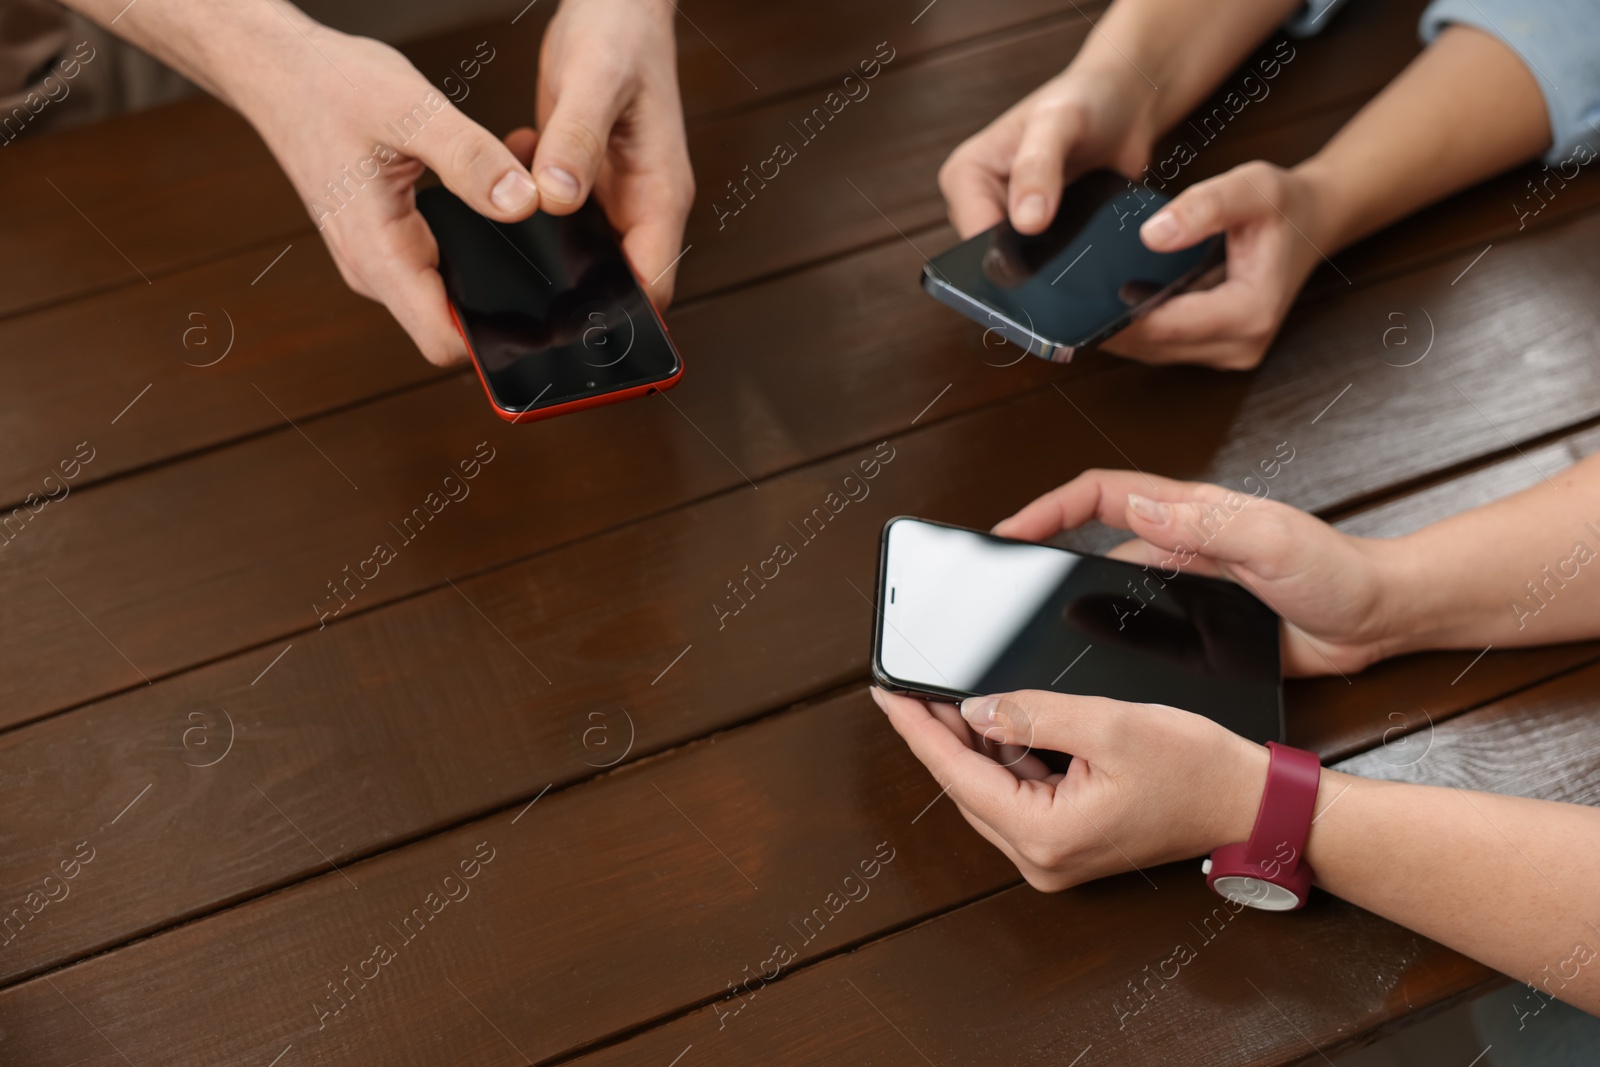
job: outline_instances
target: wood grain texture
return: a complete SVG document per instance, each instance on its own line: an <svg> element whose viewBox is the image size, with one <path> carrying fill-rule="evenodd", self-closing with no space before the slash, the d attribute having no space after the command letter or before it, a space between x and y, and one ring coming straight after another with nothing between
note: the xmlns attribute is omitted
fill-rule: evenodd
<svg viewBox="0 0 1600 1067"><path fill-rule="evenodd" d="M210 98L199 98L7 146L0 191L8 204L27 206L13 214L0 238L0 314L126 285L252 248L265 250L262 266L295 234L314 239L307 212L261 142L244 119ZM750 7L724 3L689 6L697 19L741 27L741 60L756 70L784 67L791 78L764 93L750 90L729 100L727 61L694 32L681 33L684 97L689 114L742 108L769 98L785 84L841 76L869 54L890 22L901 22L900 13L886 7L852 17L844 4L817 13L827 18L807 37L811 51L792 50L793 21L781 7ZM499 133L532 118L531 59L552 5L539 5L494 36L508 49L469 84L468 112L497 93L506 119L495 123ZM962 37L1024 22L1070 5L1019 0L976 7L968 14L928 16L926 28L903 35L909 57ZM445 96L444 76L484 38L475 30L409 46ZM842 21L862 30L860 42L836 31ZM105 160L118 160L112 181Z"/></svg>
<svg viewBox="0 0 1600 1067"><path fill-rule="evenodd" d="M339 604L328 584L362 560L482 440L502 457L469 497L360 591L359 610L801 463L809 456L859 445L902 428L944 388L931 373L908 388L901 352L914 350L921 374L931 369L928 344L883 346L842 317L816 318L790 297L791 329L779 334L796 359L751 360L736 346L726 347L668 401L633 404L525 429L494 425L470 381L458 377L76 496L40 511L6 549L14 564L0 578L7 618L30 618L32 632L0 653L19 680L5 713L11 722L306 629L319 621L313 603ZM1449 265L1363 289L1290 319L1277 356L1252 377L1116 364L1071 386L1025 394L982 416L966 433L989 440L962 448L950 467L992 487L999 467L1015 480L1007 508L1090 465L1128 466L1233 483L1287 440L1300 456L1280 489L1290 502L1314 509L1332 506L1599 415L1594 335L1581 319L1600 268L1592 235L1600 219L1587 218L1508 247L1501 268L1451 286ZM1441 356L1400 370L1384 362L1380 335L1388 310L1418 300L1434 303ZM877 292L925 330L940 322L914 291L884 283ZM1366 358L1351 359L1350 323L1373 324ZM958 335L941 349L951 369L969 359ZM866 370L904 400L859 388ZM792 368L804 363L810 388L795 389ZM957 497L952 481L921 508ZM1015 468L1018 456L1034 457L1026 474Z"/></svg>
<svg viewBox="0 0 1600 1067"><path fill-rule="evenodd" d="M85 127L6 145L5 169L0 170L0 195L15 206L0 237L0 315L122 285L143 285L162 274L309 231L309 218L266 148L241 118L210 98L198 98ZM276 247L259 260L264 268Z"/></svg>
<svg viewBox="0 0 1600 1067"><path fill-rule="evenodd" d="M259 283L250 284L277 252L266 247L59 308L0 323L0 372L36 400L7 411L4 428L12 445L0 467L0 500L16 505L81 441L96 430L113 445L73 483L78 486L284 424L281 415L299 421L350 403L443 376L416 359L409 342L380 309L344 289L314 232L307 231ZM1198 159L1179 179L1186 182L1262 154L1288 163L1312 150L1414 47L1392 11L1379 24L1349 23L1348 33L1368 33L1375 46L1350 87L1332 75L1349 45L1336 40L1299 49L1273 82L1267 97L1250 106L1209 145L1193 132L1187 138L1199 144ZM817 256L831 256L863 239L863 234L834 227L837 205L825 198L800 196L785 224L807 230ZM770 242L720 239L709 246L721 277L735 281L773 270ZM851 179L861 185L883 185L886 156L875 145L917 119L880 97L872 105L885 111L887 125L867 138L874 147ZM1018 53L1043 54L1029 35L1001 35L997 41L960 52L965 69L986 55L991 65L1012 66ZM128 425L102 429L98 414L108 423L148 384L156 399L176 388L184 398L165 419L129 414ZM742 164L734 139L718 136L696 141L695 156L704 174L737 171ZM882 78L908 77L912 102L944 77L944 61L936 55L922 71L912 50L907 67L886 67ZM1015 87L968 77L972 115L1004 109ZM511 89L488 80L490 71L520 69L510 62L486 67L470 101L520 99ZM263 312L273 291L298 313L283 330ZM718 129L738 128L757 141L772 115L727 119ZM929 188L917 218L937 219L943 209ZM196 367L220 354L231 337L240 354L214 366ZM913 240L930 249L949 242L948 236L914 232ZM899 180L927 184L914 167L892 164ZM125 324L81 331L72 324L106 320ZM64 358L84 372L67 378L57 371ZM901 239L885 223L876 234L884 241ZM776 248L792 245L790 237L775 233ZM37 352L60 351L60 359L40 360ZM446 43L437 54L453 55L459 48ZM1057 32L1075 32L1068 21Z"/></svg>
<svg viewBox="0 0 1600 1067"><path fill-rule="evenodd" d="M864 1061L868 1055L914 1063L917 1051L937 1063L1067 1062L1091 1046L1098 1060L1123 1064L1164 1063L1181 1046L1187 1063L1229 1065L1307 1062L1406 1016L1493 980L1495 973L1443 947L1322 893L1305 911L1286 916L1251 913L1207 923L1216 906L1193 867L1182 863L1153 872L1160 896L1132 874L1047 897L1021 886L784 979L734 1021L718 1027L732 999L575 1062L587 1065L667 1061L690 1043L706 1063L762 1056L788 1064ZM1600 804L1600 776L1590 755L1600 740L1595 710L1600 668L1591 668L1440 725L1424 759L1403 762L1385 747L1337 765L1343 771L1388 779L1489 790L1564 802ZM1181 943L1191 946L1196 959L1178 969L1178 979L1145 981Z"/></svg>
<svg viewBox="0 0 1600 1067"><path fill-rule="evenodd" d="M1102 0L1074 5L1068 0L1009 0L981 5L933 5L919 15L919 5L901 2L850 3L845 0L821 0L802 9L736 3L731 0L689 0L680 4L677 25L681 90L686 120L691 126L707 119L813 89L828 91L882 40L890 41L898 54L910 60L1022 26L1099 17L1107 6ZM522 5L510 5L507 15L403 45L402 50L432 82L456 96L464 111L491 130L502 132L529 122L541 39L555 6L534 5L512 24ZM482 42L494 50L495 57L474 80L463 81L460 65Z"/></svg>
<svg viewBox="0 0 1600 1067"><path fill-rule="evenodd" d="M684 258L679 277L680 291L689 295L721 288L737 277L724 257L743 244L762 248L774 272L819 259L833 241L852 248L936 223L947 213L934 176L951 149L1059 70L1090 30L1087 23L1070 18L999 36L979 47L949 50L897 70L898 58L883 70L865 101L845 106L833 121L804 126L804 119L826 94L802 95L699 126L690 134L699 190L684 241L696 249ZM1173 189L1257 156L1293 164L1315 149L1415 52L1413 24L1395 7L1343 25L1325 39L1298 43L1298 57L1280 70L1272 91L1214 134L1181 126L1153 155L1158 166L1176 139L1188 140L1197 158L1179 171ZM795 156L772 181L747 184L744 169L772 156L777 143L789 145ZM1359 41L1375 42L1345 75L1330 78L1332 64L1348 63ZM702 147L714 144L724 167L709 165ZM1242 73L1225 83L1224 95Z"/></svg>
<svg viewBox="0 0 1600 1067"><path fill-rule="evenodd" d="M1382 736L1394 759L1419 757L1431 725L1456 712L1539 679L1565 672L1600 658L1600 643L1583 642L1552 646L1422 653L1384 661L1349 679L1334 677L1290 680L1286 685L1286 702L1295 709L1290 728L1298 743L1334 760L1371 746L1374 724L1386 723ZM1590 429L1537 449L1531 449L1352 514L1336 524L1343 531L1364 537L1395 537L1538 484L1600 448L1600 435Z"/></svg>
<svg viewBox="0 0 1600 1067"><path fill-rule="evenodd" d="M518 1063L547 1058L726 991L764 968L781 942L803 960L999 889L1015 877L999 854L967 847L970 831L948 804L913 822L938 791L863 693L857 692L725 734L433 837L399 853L352 865L272 897L0 994L0 1050L9 1062L36 1064L99 1063L116 1048L133 1062L266 1063L292 1042L297 1063ZM34 921L69 922L136 864L165 816L155 792L119 823L92 831L94 854L67 897ZM291 807L282 816L254 790L229 831L266 849L316 853L284 816L305 827L306 812ZM430 761L402 784L418 791L447 769ZM270 773L257 782L267 796L283 796L285 779ZM396 956L381 968L367 961L380 941ZM471 881L458 866L476 855L486 862ZM369 974L334 994L346 967ZM224 761L215 780L244 769ZM416 907L423 921L404 924Z"/></svg>
<svg viewBox="0 0 1600 1067"><path fill-rule="evenodd" d="M418 359L409 341L380 308L346 290L315 232L309 230L278 245L262 247L111 292L0 322L0 381L32 401L9 409L0 421L10 445L0 466L0 501L19 504L78 443L96 434L109 445L74 483L76 487L343 406L445 376ZM930 124L924 98L938 91L963 96L962 120L980 123L1023 92L1022 82L991 81L983 72L1028 57L1040 79L1074 47L1086 28L1074 18L1052 22L1052 50L1018 34L960 52L959 79L952 85L944 59L917 66L914 49L887 66L874 85L900 87L861 101L868 125L851 127L860 116L847 110L809 159L807 174L786 178L788 200L760 205L778 231L746 218L748 232L689 233L693 264L707 258L720 284L735 285L795 262L796 239L806 247L801 258L826 259L862 244L901 240L876 213L867 229L838 226L838 201L818 184L826 179L848 192L845 176L864 188L921 190L917 218L934 223L944 211L927 180L939 159L906 160L880 146L911 126L944 138L927 151L937 155L961 137L947 115ZM788 103L723 119L709 135L694 134L693 149L703 188L711 175L738 176L751 144L770 152L771 129ZM1288 81L1225 132L1237 142L1238 127L1275 128L1316 107L1312 63L1326 51L1303 57L1300 81ZM489 80L493 71L529 75L509 55L485 68L470 100L519 100L522 96ZM147 385L160 411L121 412ZM717 338L750 346L771 324L754 321L743 338ZM917 232L915 239L931 249L950 242L948 233ZM1324 132L1319 118L1312 128L1283 140L1309 144ZM175 113L166 139L181 140L187 111ZM199 228L224 240L228 231L212 222ZM699 374L698 347L689 344L688 360ZM294 311L280 322L270 310L281 306ZM36 165L23 156L19 175ZM695 292L692 276L681 291Z"/></svg>
<svg viewBox="0 0 1600 1067"><path fill-rule="evenodd" d="M874 543L883 520L912 512L985 526L1050 483L1040 467L1064 479L1085 463L1117 463L1121 458L1083 414L1113 409L1127 382L1108 372L1070 387L1071 402L1051 388L893 440L893 457L870 482L859 477L875 450L866 448L536 556L530 560L234 656L0 737L0 775L26 779L40 803L22 806L0 837L0 847L19 861L6 890L25 893L30 865L50 864L53 850L149 783L147 804L164 814L141 845L150 862L132 867L67 926L42 925L0 956L0 975L12 977L125 940L177 917L200 914L316 871L320 856L304 848L268 850L232 828L239 813L259 804L253 783L273 780L273 795L331 858L342 863L529 796L544 782L576 782L624 750L635 759L865 675ZM1472 653L1410 657L1355 676L1291 683L1288 696L1290 741L1334 757L1435 722L1595 655L1587 646L1490 654L1466 673ZM1365 535L1395 536L1537 477L1519 456L1347 520ZM1138 462L1187 474L1185 440L1203 438L1206 414L1234 408L1194 402L1192 389L1142 390L1151 424L1169 427L1168 443ZM1317 423L1352 437L1321 437L1320 453L1301 447L1273 487L1287 498L1316 498L1326 467L1306 463L1318 454L1358 454L1374 423L1329 418ZM742 582L779 540L797 546L799 558L770 583L741 586L750 605L721 620L715 607L738 608L725 583ZM853 474L865 496L807 542L796 528ZM1251 421L1266 456L1286 427L1308 423L1325 400L1311 392L1279 423ZM191 839L215 842L206 859L173 880L170 856ZM1530 454L1552 474L1560 457L1590 446L1594 433ZM83 781L100 782L64 824L58 802ZM229 739L228 775L198 771ZM412 752L428 751L427 787L419 789ZM1194 475L1236 481L1239 471L1213 464ZM1288 366L1289 379L1315 377L1310 367ZM1374 478L1405 472L1366 465Z"/></svg>
<svg viewBox="0 0 1600 1067"><path fill-rule="evenodd" d="M1228 914L1187 863L1106 880L1051 896L1015 885L994 852L940 803L912 822L934 787L859 693L758 723L447 832L419 844L1 992L7 1050L33 1063L114 1062L111 1044L132 1059L205 1053L211 1062L255 1062L292 1043L307 1062L436 1063L442 1055L477 1063L541 1060L614 1027L722 998L579 1062L666 1062L692 1044L706 1063L764 1054L789 1064L906 1057L905 1044L938 1062L1069 1059L1090 1045L1121 1063L1159 1063L1181 1041L1195 1063L1279 1064L1334 1046L1489 980L1490 972L1450 951L1325 895L1295 915ZM1594 743L1596 667L1439 726L1427 757L1398 776L1587 803L1600 802L1600 783L1587 753ZM841 956L806 964L857 939L889 910L912 919L933 900L966 892L981 900ZM891 852L855 903L826 895L886 846ZM389 945L396 958L336 995L325 987L374 953L368 942ZM106 830L80 891L137 847ZM441 880L483 841L494 854L465 893ZM432 892L458 895L418 928L387 928ZM1195 952L1175 977L1148 979L1182 942ZM1394 772L1381 752L1340 765L1351 772ZM1516 744L1538 750L1538 774L1507 754ZM973 989L985 990L986 1009L973 1024ZM794 948L794 961L773 967L777 946ZM815 905L831 917L800 925ZM277 841L298 841L280 821ZM203 994L204 1017L189 1009Z"/></svg>
<svg viewBox="0 0 1600 1067"><path fill-rule="evenodd" d="M1204 1062L1284 1063L1359 1036L1483 983L1481 966L1332 900L1299 917L1244 916L1130 1019L1131 988L1218 907L1186 865L1043 898L965 827L862 696L874 543L883 518L908 511L983 526L1086 466L1128 466L1237 485L1284 441L1296 449L1271 491L1370 535L1394 535L1537 478L1514 444L1544 473L1592 450L1596 432L1551 438L1600 417L1592 307L1599 222L1580 188L1457 280L1482 235L1504 233L1488 199L1459 198L1415 246L1378 240L1351 253L1351 285L1315 293L1293 312L1271 361L1256 375L1150 370L1091 355L1066 371L1029 360L1005 368L975 327L914 291L919 255L951 241L930 176L947 149L1071 55L1088 24L1043 0L911 11L823 4L806 18L719 2L686 6L684 77L701 185L674 332L692 368L680 391L544 426L509 429L488 417L475 381L427 369L380 310L347 294L310 230L277 230L274 216L203 235L163 245L145 221L133 239L162 251L150 287L103 264L64 284L66 259L44 262L32 301L118 285L115 291L0 323L0 383L42 402L0 424L26 447L0 470L0 497L75 444L73 400L105 421L90 479L127 474L43 508L0 553L0 669L9 680L0 727L94 701L0 735L0 774L20 797L0 834L0 898L13 906L0 957L0 1060L23 1063L274 1062L403 1063L518 1063L579 1055L632 1062L786 1061L1071 1061L1086 1045L1115 1062L1157 1062L1181 1041ZM1291 742L1458 784L1556 789L1502 753L1525 731L1552 768L1582 757L1593 667L1482 710L1460 713L1600 655L1574 646L1528 652L1423 656L1289 688ZM1257 156L1290 163L1313 148L1415 51L1410 4L1354 7L1202 154L1184 181ZM775 127L804 112L880 32L902 48L880 79L723 230L713 229L708 178L734 177ZM250 344L202 377L182 339L194 301L242 312ZM543 7L475 85L472 107L515 107ZM81 392L9 357L62 340L109 368ZM96 849L69 896L19 924L14 908L82 841ZM378 539L400 549L323 630L314 607ZM1384 333L1426 307L1436 347L1416 365ZM481 440L495 450L462 499L426 510ZM440 881L486 840L496 850L461 901ZM301 266L247 286L277 233ZM843 879L883 846L895 849L859 902ZM798 949L772 989L752 979L784 941ZM770 582L747 577L780 541L797 555ZM382 938L397 958L333 993ZM1566 776L1563 797L1592 802L1593 774ZM420 505L424 527L413 539L394 528ZM416 53L449 64L450 38ZM394 929L420 905L420 934Z"/></svg>

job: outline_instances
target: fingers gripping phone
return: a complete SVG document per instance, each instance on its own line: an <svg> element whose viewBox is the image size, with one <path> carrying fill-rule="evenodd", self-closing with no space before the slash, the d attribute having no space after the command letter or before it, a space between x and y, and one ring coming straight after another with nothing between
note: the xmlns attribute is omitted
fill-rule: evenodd
<svg viewBox="0 0 1600 1067"><path fill-rule="evenodd" d="M922 285L932 296L1032 354L1056 362L1068 362L1076 350L1107 339L1223 261L1224 241L1220 235L1192 248L1172 253L1151 252L1142 242L1137 229L1169 200L1166 196L1103 168L1087 174L1065 188L1055 219L1038 235L1021 235L1006 220L929 260L924 267Z"/></svg>
<svg viewBox="0 0 1600 1067"><path fill-rule="evenodd" d="M872 669L876 683L886 689L945 703L973 696L1032 689L1168 705L1201 714L1256 742L1283 740L1278 616L1243 588L1230 582L1078 553L915 518L899 517L887 522L882 536Z"/></svg>
<svg viewBox="0 0 1600 1067"><path fill-rule="evenodd" d="M669 389L682 377L682 362L661 321L632 270L600 206L592 199L570 216L534 215L518 223L502 224L483 217L443 187L418 191L417 205L438 241L441 273L455 320L495 412L512 423L530 421Z"/></svg>

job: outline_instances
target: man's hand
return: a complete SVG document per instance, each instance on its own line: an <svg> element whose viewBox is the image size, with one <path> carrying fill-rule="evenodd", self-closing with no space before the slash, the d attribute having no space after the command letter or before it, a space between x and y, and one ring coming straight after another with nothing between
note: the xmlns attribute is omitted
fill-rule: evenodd
<svg viewBox="0 0 1600 1067"><path fill-rule="evenodd" d="M384 303L429 360L442 366L466 360L465 346L451 323L433 236L414 205L414 185L427 167L477 212L502 223L520 220L541 209L560 215L574 211L593 188L623 238L624 249L659 307L671 296L673 264L693 193L677 90L671 4L663 0L565 0L546 34L536 109L544 142L529 128L512 132L505 144L461 113L400 54L385 44L323 27L284 0L234 5L192 5L179 0L146 0L131 9L121 0L68 0L75 7L151 52L244 114L262 135L314 219L345 281L357 292ZM543 195L528 172L531 161L546 184Z"/></svg>
<svg viewBox="0 0 1600 1067"><path fill-rule="evenodd" d="M506 141L524 161L530 158L541 209L557 216L575 211L593 189L611 222L621 233L624 250L658 309L670 302L684 227L695 194L689 159L677 81L672 5L661 0L566 0L547 29L541 52L537 106L539 134L525 128L513 132Z"/></svg>
<svg viewBox="0 0 1600 1067"><path fill-rule="evenodd" d="M305 38L273 65L260 65L229 95L262 135L307 206L346 282L356 292L385 304L430 362L443 366L466 360L466 347L451 322L433 235L414 205L414 185L427 166L475 211L503 223L528 217L538 205L537 191L523 163L498 139L462 114L397 51L378 41L337 33L285 8Z"/></svg>

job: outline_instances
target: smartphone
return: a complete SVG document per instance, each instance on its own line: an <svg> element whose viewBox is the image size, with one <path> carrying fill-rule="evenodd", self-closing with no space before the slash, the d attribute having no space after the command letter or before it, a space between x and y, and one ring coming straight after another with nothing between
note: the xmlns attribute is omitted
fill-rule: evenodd
<svg viewBox="0 0 1600 1067"><path fill-rule="evenodd" d="M882 535L872 669L876 684L889 690L946 703L972 696L1032 689L1168 705L1205 715L1251 741L1283 740L1278 615L1242 587L1219 579L1142 566L911 517L889 520Z"/></svg>
<svg viewBox="0 0 1600 1067"><path fill-rule="evenodd" d="M1171 253L1152 252L1140 241L1138 228L1170 199L1111 170L1091 171L1065 188L1055 219L1038 235L1020 235L1007 220L932 258L924 265L922 287L940 301L987 327L988 331L1037 356L1056 362L1068 362L1076 350L1104 341L1223 261L1224 243L1220 235L1194 247Z"/></svg>
<svg viewBox="0 0 1600 1067"><path fill-rule="evenodd" d="M553 216L540 212L521 222L505 224L486 219L442 186L418 191L416 205L436 237L443 281L455 320L494 410L504 419L518 424L669 389L682 378L682 361L625 256L602 209L592 198L570 216Z"/></svg>

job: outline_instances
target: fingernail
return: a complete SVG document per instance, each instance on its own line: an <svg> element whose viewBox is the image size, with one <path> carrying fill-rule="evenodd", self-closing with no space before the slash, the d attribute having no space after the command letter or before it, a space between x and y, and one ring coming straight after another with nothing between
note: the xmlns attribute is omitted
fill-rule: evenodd
<svg viewBox="0 0 1600 1067"><path fill-rule="evenodd" d="M1045 198L1040 194L1035 193L1024 196L1017 206L1013 214L1013 219L1016 224L1028 227L1042 226L1046 221Z"/></svg>
<svg viewBox="0 0 1600 1067"><path fill-rule="evenodd" d="M1136 515L1147 522L1158 524L1166 523L1170 519L1171 511L1169 505L1149 499L1139 495L1129 493L1127 500L1129 509Z"/></svg>
<svg viewBox="0 0 1600 1067"><path fill-rule="evenodd" d="M1021 704L1001 696L971 696L962 701L962 716L971 727L984 732L984 737L994 742L1013 741L1019 737L1029 736L1029 719ZM995 733L986 733L990 729L995 729Z"/></svg>
<svg viewBox="0 0 1600 1067"><path fill-rule="evenodd" d="M490 198L496 208L505 212L514 212L527 208L539 191L531 178L520 170L512 170L505 174L496 184L491 191Z"/></svg>
<svg viewBox="0 0 1600 1067"><path fill-rule="evenodd" d="M564 203L576 201L579 191L579 184L571 173L559 167L546 167L539 173L539 184L547 196Z"/></svg>
<svg viewBox="0 0 1600 1067"><path fill-rule="evenodd" d="M973 727L984 727L996 723L996 712L1000 702L999 697L971 697L963 700L960 706L960 711L964 719Z"/></svg>
<svg viewBox="0 0 1600 1067"><path fill-rule="evenodd" d="M877 686L871 686L868 691L875 703L882 711L887 711L883 698L883 693Z"/></svg>
<svg viewBox="0 0 1600 1067"><path fill-rule="evenodd" d="M1141 236L1146 245L1153 248L1171 243L1177 239L1179 232L1179 225L1169 212L1159 212L1141 227Z"/></svg>

